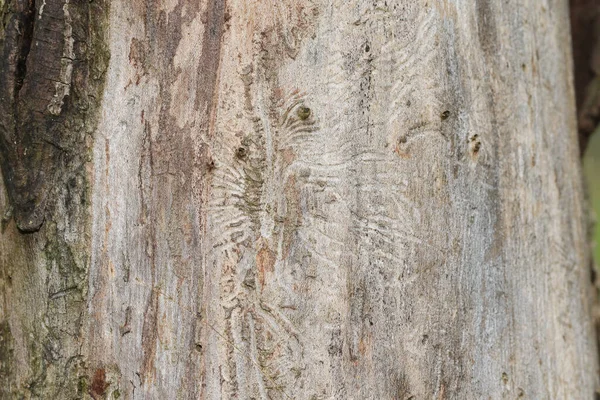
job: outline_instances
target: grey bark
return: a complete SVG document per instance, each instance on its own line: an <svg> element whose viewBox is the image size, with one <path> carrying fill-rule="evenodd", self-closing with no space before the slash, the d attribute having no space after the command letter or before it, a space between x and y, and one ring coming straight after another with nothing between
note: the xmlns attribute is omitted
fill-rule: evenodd
<svg viewBox="0 0 600 400"><path fill-rule="evenodd" d="M597 354L591 312L593 295L577 136L567 0L449 1L436 0L340 1L148 1L112 2L106 25L110 56L97 123L89 136L91 153L79 181L56 188L58 195L38 233L22 234L8 217L0 235L0 341L2 396L7 398L246 399L591 399L598 384ZM82 194L74 206L69 190Z"/></svg>

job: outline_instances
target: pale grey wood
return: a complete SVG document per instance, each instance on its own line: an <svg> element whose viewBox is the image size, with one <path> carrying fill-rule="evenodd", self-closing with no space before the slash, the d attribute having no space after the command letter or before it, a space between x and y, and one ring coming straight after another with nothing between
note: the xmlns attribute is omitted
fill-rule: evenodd
<svg viewBox="0 0 600 400"><path fill-rule="evenodd" d="M110 13L110 66L89 169L91 188L90 225L72 230L83 244L81 252L89 282L79 326L60 353L81 356L85 396L134 399L482 399L590 399L598 383L597 354L591 314L592 292L576 132L567 1L414 1L270 1L192 2L173 0L157 4L140 1L113 2ZM12 224L1 235L4 303L0 314L10 327L15 386L32 380L26 331L42 329L44 315L68 316L74 310L46 311L53 273L35 239L19 235Z"/></svg>

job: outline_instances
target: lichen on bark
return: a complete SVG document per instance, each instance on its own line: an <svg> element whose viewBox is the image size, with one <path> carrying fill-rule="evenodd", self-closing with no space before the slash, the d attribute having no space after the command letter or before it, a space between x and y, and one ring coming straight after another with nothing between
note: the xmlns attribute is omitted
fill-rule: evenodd
<svg viewBox="0 0 600 400"><path fill-rule="evenodd" d="M82 384L90 373L81 350L84 339L81 332L88 291L89 243L90 236L89 165L92 154L90 148L97 123L109 58L107 35L109 1L44 0L0 0L0 96L0 160L5 191L0 197L0 206L12 211L16 222L4 221L0 239L0 292L4 296L5 306L0 311L3 341L0 350L13 356L2 360L7 367L0 372L3 385L2 398L86 398L91 394L82 392Z"/></svg>

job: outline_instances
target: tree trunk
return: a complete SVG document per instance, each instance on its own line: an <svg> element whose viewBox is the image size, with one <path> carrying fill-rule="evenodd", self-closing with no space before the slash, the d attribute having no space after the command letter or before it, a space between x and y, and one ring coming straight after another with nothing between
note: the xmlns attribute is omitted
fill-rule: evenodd
<svg viewBox="0 0 600 400"><path fill-rule="evenodd" d="M92 399L591 399L598 384L597 354L591 312L593 300L578 147L567 0L458 1L427 0L350 1L296 0L112 1L40 0L0 0L5 23L2 28L4 100L10 97L0 121L4 183L0 205L7 211L0 236L0 398ZM57 32L46 49L43 39Z"/></svg>

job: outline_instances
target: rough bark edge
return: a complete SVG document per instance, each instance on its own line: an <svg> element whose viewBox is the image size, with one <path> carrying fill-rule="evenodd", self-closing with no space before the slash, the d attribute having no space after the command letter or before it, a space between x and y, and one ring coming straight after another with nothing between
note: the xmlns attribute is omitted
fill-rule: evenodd
<svg viewBox="0 0 600 400"><path fill-rule="evenodd" d="M2 222L2 240L15 241L15 248L43 249L41 253L22 254L15 252L8 255L8 262L0 266L3 280L11 286L12 276L27 274L45 278L47 293L39 293L45 308L34 315L14 315L0 322L0 353L2 360L0 367L0 398L93 398L98 395L98 371L89 371L80 350L82 341L81 332L87 302L88 284L90 221L90 187L89 164L92 159L93 134L96 130L109 58L108 42L109 0L66 0L57 5L70 15L69 28L63 29L73 40L70 46L61 44L58 56L62 67L72 65L68 90L62 91L47 104L48 123L35 135L22 136L17 140L44 142L38 147L40 157L17 159L13 150L5 145L3 151L4 185L7 189L11 203ZM33 194L36 215L42 215L31 224L23 223L29 215L15 203L19 196L6 178L18 163L34 168L33 174L46 174L42 191ZM12 313L11 304L32 303L25 292L16 287L9 290L5 283L2 293L7 303L7 316ZM0 2L0 49L4 49L7 23L14 1ZM15 335L12 331L24 333L27 360L18 360L14 353ZM52 2L37 3L36 16ZM17 376L17 371L22 370L25 362L28 376ZM36 233L22 237L15 228ZM55 84L52 89L66 89L66 85ZM73 57L63 54L65 49L73 52ZM16 224L12 224L10 217L15 214ZM40 176L33 176L33 183ZM3 76L8 72L2 68ZM3 133L6 140L6 128Z"/></svg>

